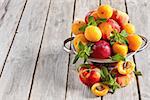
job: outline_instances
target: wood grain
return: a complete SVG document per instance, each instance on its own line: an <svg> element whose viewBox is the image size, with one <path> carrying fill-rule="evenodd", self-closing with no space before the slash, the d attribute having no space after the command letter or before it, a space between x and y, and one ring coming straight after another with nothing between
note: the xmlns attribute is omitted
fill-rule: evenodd
<svg viewBox="0 0 150 100"><path fill-rule="evenodd" d="M21 17L21 15L23 11L24 6L26 2L26 0L1 0L0 3L0 72L2 71L3 67L3 65L7 56L7 54L11 45L12 42L15 35L16 29L18 25L19 21Z"/></svg>
<svg viewBox="0 0 150 100"><path fill-rule="evenodd" d="M134 1L127 0L127 6L129 15L131 19L131 22L135 25L136 29L136 33L144 36L149 40L150 40L150 27L149 29L150 25L150 2L147 0L132 0ZM142 52L139 53L135 55L135 57L137 69L142 71L143 75L143 77L139 77L139 82L141 98L139 99L144 100L149 100L150 98L150 88L149 90L150 86L150 76L149 78L150 74L150 66L149 68L150 62L150 54L149 49L150 51L150 46L148 46L148 48Z"/></svg>
<svg viewBox="0 0 150 100"><path fill-rule="evenodd" d="M30 100L63 100L65 99L66 85L67 74L68 66L69 54L67 53L62 49L63 41L71 35L70 32L73 15L73 12L74 0L53 0L51 1L50 10L46 27L44 38L41 49L41 54L40 52L39 60L37 65L37 69L35 75L32 92L31 91L31 96Z"/></svg>
<svg viewBox="0 0 150 100"><path fill-rule="evenodd" d="M31 85L32 77L35 66L36 61L40 45L46 18L47 13L49 5L50 0L45 0L43 3L43 0L29 0L26 6L24 13L17 31L16 37L13 44L9 55L2 75L0 81L0 100L27 100L28 98L29 93ZM21 4L23 2L17 2ZM12 4L14 8L14 6L16 5ZM17 9L19 8L16 8L17 12L18 11ZM10 26L6 26L4 27L8 27Z"/></svg>
<svg viewBox="0 0 150 100"><path fill-rule="evenodd" d="M89 88L88 88L80 82L77 71L76 72L76 68L77 68L79 64L81 64L82 61L80 60L77 64L73 65L72 63L74 58L74 54L73 56L72 54L70 58L71 60L69 64L69 69L68 80L67 95L66 100L98 100L96 99L100 100L102 98L100 97L96 98L91 92ZM85 16L88 12L89 11L97 8L99 4L99 0L93 0L91 3L91 0L86 0L86 3L85 0L77 0L76 3L75 16L75 20L77 19L81 19L82 17L83 21Z"/></svg>

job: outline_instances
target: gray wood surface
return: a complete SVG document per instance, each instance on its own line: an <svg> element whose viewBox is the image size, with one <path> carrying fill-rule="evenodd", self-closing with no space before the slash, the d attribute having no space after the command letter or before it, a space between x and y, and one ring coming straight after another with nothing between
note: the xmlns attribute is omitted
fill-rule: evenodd
<svg viewBox="0 0 150 100"><path fill-rule="evenodd" d="M2 71L3 65L4 63L8 52L14 36L15 35L16 29L18 25L18 23L21 17L26 0L0 0L0 72Z"/></svg>
<svg viewBox="0 0 150 100"><path fill-rule="evenodd" d="M149 41L150 39L150 27L149 29L150 25L150 1L148 0L132 0L134 1L127 0L127 6L129 15L133 24L135 25L136 29L136 33L139 34L146 36L148 39ZM148 48L142 52L135 55L135 58L137 69L142 71L143 75L143 77L139 77L139 82L141 98L139 99L144 100L149 100L150 98L150 88L149 90L150 84L149 85L150 81L150 77L149 79L150 73L150 66L149 68L150 62L150 46L148 46Z"/></svg>
<svg viewBox="0 0 150 100"><path fill-rule="evenodd" d="M74 0L51 0L51 2L49 14L44 37L41 49L41 53L40 54L36 72L34 82L30 100L63 100L65 99L66 85L67 75L68 65L69 55L65 52L63 51L62 47L64 39L65 39L71 36L70 32L71 24L73 16L73 12Z"/></svg>
<svg viewBox="0 0 150 100"><path fill-rule="evenodd" d="M43 3L43 0L29 0L26 6L26 8L24 12L18 29L18 33L17 33L13 44L9 55L2 75L0 81L0 100L27 100L30 90L32 79L33 74L37 57L40 45L44 27L48 9L50 0L45 0Z"/></svg>

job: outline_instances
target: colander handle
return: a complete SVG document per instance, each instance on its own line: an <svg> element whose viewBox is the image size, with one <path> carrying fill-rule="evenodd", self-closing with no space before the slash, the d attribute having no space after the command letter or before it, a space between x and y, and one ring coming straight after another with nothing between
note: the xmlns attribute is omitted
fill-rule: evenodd
<svg viewBox="0 0 150 100"><path fill-rule="evenodd" d="M140 52L147 48L149 42L147 38L141 35L138 35L142 38L143 42L143 46L136 52Z"/></svg>
<svg viewBox="0 0 150 100"><path fill-rule="evenodd" d="M63 48L67 53L74 54L73 49L72 51L70 47L70 50L66 45L67 43L72 41L74 38L75 37L71 37L69 38L68 38L64 41Z"/></svg>

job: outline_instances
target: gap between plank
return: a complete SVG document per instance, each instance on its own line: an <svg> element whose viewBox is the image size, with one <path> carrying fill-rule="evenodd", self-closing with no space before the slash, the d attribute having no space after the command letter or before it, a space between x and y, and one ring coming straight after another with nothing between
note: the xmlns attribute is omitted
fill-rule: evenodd
<svg viewBox="0 0 150 100"><path fill-rule="evenodd" d="M43 41L45 31L47 23L49 12L50 10L51 0L49 2L49 4L48 9L45 21L43 32L41 40L39 49L38 54L36 60L35 67L33 73L31 84L30 91L29 90L28 100L30 100L31 95L34 82L35 73L37 68L37 65L40 54L41 49Z"/></svg>
<svg viewBox="0 0 150 100"><path fill-rule="evenodd" d="M15 37L18 32L17 31L20 24L20 22L22 18L26 5L28 0L26 0L24 6L23 7L23 11L22 9L21 15L18 22L15 32L14 36L13 37L12 41L8 50L8 52L4 61L1 72L0 73L0 78L1 78L4 68L5 65L10 52L12 46L15 39Z"/></svg>
<svg viewBox="0 0 150 100"><path fill-rule="evenodd" d="M136 79L137 88L138 92L138 96L139 100L141 100L141 96L140 89L139 80L137 75L135 75ZM135 64L135 72L137 70L136 65L135 55L133 55L133 60ZM128 1L124 0L125 2L126 13L128 14L127 2Z"/></svg>
<svg viewBox="0 0 150 100"><path fill-rule="evenodd" d="M68 66L67 70L67 74L66 83L65 96L65 100L66 100L67 96L67 92L68 82L69 71L69 67L71 59L70 57L71 55L70 53L69 55L68 61L68 65L67 68ZM72 18L72 23L73 23L75 16L75 12L76 4L76 0L74 0L73 15ZM71 44L70 42L69 47L71 50ZM71 32L71 36L72 38L72 34Z"/></svg>
<svg viewBox="0 0 150 100"><path fill-rule="evenodd" d="M136 79L136 80L138 91L139 96L138 94L139 97L139 100L141 100L141 96L140 89L139 80L137 75L135 75ZM133 60L135 64L135 66L137 65L135 59L135 54L133 57ZM136 70L137 72L137 67L135 67L135 72Z"/></svg>

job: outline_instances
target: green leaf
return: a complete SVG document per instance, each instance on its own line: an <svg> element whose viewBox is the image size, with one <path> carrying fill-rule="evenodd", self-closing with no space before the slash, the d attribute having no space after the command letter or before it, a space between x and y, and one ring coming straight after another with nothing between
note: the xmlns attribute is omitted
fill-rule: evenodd
<svg viewBox="0 0 150 100"><path fill-rule="evenodd" d="M125 37L129 36L128 35L125 30L122 30L120 34L121 36Z"/></svg>
<svg viewBox="0 0 150 100"><path fill-rule="evenodd" d="M87 25L83 26L79 28L80 31L85 32L85 30L87 27Z"/></svg>
<svg viewBox="0 0 150 100"><path fill-rule="evenodd" d="M117 54L113 56L112 55L111 60L116 61L125 61L126 60L125 57L121 56L123 55Z"/></svg>
<svg viewBox="0 0 150 100"><path fill-rule="evenodd" d="M87 67L88 69L91 68L90 64L81 64L80 67Z"/></svg>
<svg viewBox="0 0 150 100"><path fill-rule="evenodd" d="M89 16L88 19L88 26L93 25L93 26L97 26L97 24L93 16Z"/></svg>
<svg viewBox="0 0 150 100"><path fill-rule="evenodd" d="M85 61L83 62L86 63L88 58L90 55L92 51L91 47L92 49L92 45L90 44L85 45L80 42L79 43L78 48L79 46L79 51L76 55L74 59L73 64L75 64L79 58L81 58Z"/></svg>
<svg viewBox="0 0 150 100"><path fill-rule="evenodd" d="M73 62L73 64L75 64L79 58L79 55L77 54L74 59Z"/></svg>
<svg viewBox="0 0 150 100"><path fill-rule="evenodd" d="M128 35L124 29L121 33L119 33L115 30L114 29L113 34L110 38L110 44L112 45L116 42L123 44L129 45L128 44L128 40L126 38Z"/></svg>
<svg viewBox="0 0 150 100"><path fill-rule="evenodd" d="M80 50L84 49L84 46L81 41L80 41L78 45L78 47Z"/></svg>
<svg viewBox="0 0 150 100"><path fill-rule="evenodd" d="M105 18L101 18L96 20L97 25L103 22L106 22L108 20Z"/></svg>
<svg viewBox="0 0 150 100"><path fill-rule="evenodd" d="M134 71L134 74L138 76L142 76L142 75L141 71Z"/></svg>

